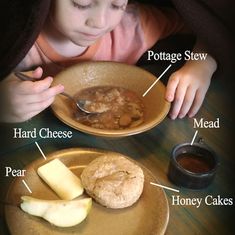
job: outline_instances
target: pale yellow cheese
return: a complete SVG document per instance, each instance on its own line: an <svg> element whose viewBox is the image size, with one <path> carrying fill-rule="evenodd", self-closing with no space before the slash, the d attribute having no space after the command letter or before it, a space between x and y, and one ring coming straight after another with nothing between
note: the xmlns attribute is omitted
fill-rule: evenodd
<svg viewBox="0 0 235 235"><path fill-rule="evenodd" d="M80 179L71 171L58 159L55 159L38 168L37 172L40 177L51 187L61 199L67 200L71 200L79 196L83 193L83 188Z"/></svg>

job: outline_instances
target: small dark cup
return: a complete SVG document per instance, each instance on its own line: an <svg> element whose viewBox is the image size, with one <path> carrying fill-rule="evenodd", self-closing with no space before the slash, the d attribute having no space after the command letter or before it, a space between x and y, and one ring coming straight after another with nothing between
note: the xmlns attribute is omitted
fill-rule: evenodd
<svg viewBox="0 0 235 235"><path fill-rule="evenodd" d="M181 186L186 188L197 189L201 189L207 187L213 180L215 176L216 170L218 166L218 159L215 153L204 144L200 143L195 143L192 145L189 143L184 143L175 146L172 151L169 166L168 173L168 177L172 182L178 186Z"/></svg>

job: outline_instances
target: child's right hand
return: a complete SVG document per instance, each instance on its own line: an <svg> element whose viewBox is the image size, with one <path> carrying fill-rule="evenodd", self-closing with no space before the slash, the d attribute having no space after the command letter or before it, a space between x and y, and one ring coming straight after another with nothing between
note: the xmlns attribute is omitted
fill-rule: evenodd
<svg viewBox="0 0 235 235"><path fill-rule="evenodd" d="M53 79L52 77L47 77L39 81L43 72L41 67L27 73L36 80L38 79L38 81L22 81L13 74L10 75L0 83L0 98L1 106L0 122L22 122L28 120L42 111L52 104L56 95L64 91L64 87L61 85L51 87Z"/></svg>

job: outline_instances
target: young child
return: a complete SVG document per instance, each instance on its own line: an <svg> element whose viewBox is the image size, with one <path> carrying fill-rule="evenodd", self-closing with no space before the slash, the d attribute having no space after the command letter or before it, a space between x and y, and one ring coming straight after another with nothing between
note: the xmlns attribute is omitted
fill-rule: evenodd
<svg viewBox="0 0 235 235"><path fill-rule="evenodd" d="M17 66L16 70L25 71L31 76L39 80L35 82L27 81L21 81L12 74L2 81L1 89L5 97L5 109L1 118L3 122L20 122L25 121L36 115L49 106L53 101L55 96L64 90L63 85L52 86L53 76L68 66L82 61L91 60L96 61L100 60L125 62L123 63L135 64L144 52L153 46L157 41L170 35L179 32L183 27L181 19L173 10L165 9L159 10L153 7L135 4L128 4L128 0L52 0L51 8L45 24L37 40L21 63ZM199 109L202 103L210 83L211 78L216 68L216 63L214 59L208 55L206 60L199 61L189 61L179 70L171 75L167 85L166 94L166 99L173 103L170 115L172 119L185 117L186 114L190 117L195 115ZM44 71L43 80L41 78Z"/></svg>

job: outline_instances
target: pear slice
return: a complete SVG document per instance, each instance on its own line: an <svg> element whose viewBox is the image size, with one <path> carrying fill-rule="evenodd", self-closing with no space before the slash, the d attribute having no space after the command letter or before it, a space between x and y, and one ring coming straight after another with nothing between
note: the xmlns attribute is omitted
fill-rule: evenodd
<svg viewBox="0 0 235 235"><path fill-rule="evenodd" d="M22 196L21 198L23 202L20 205L21 209L26 212L32 215L44 218L46 220L52 224L59 227L69 227L74 226L82 222L87 216L91 208L92 204L92 198L86 198L69 201L67 200L44 200L35 198L28 196Z"/></svg>

